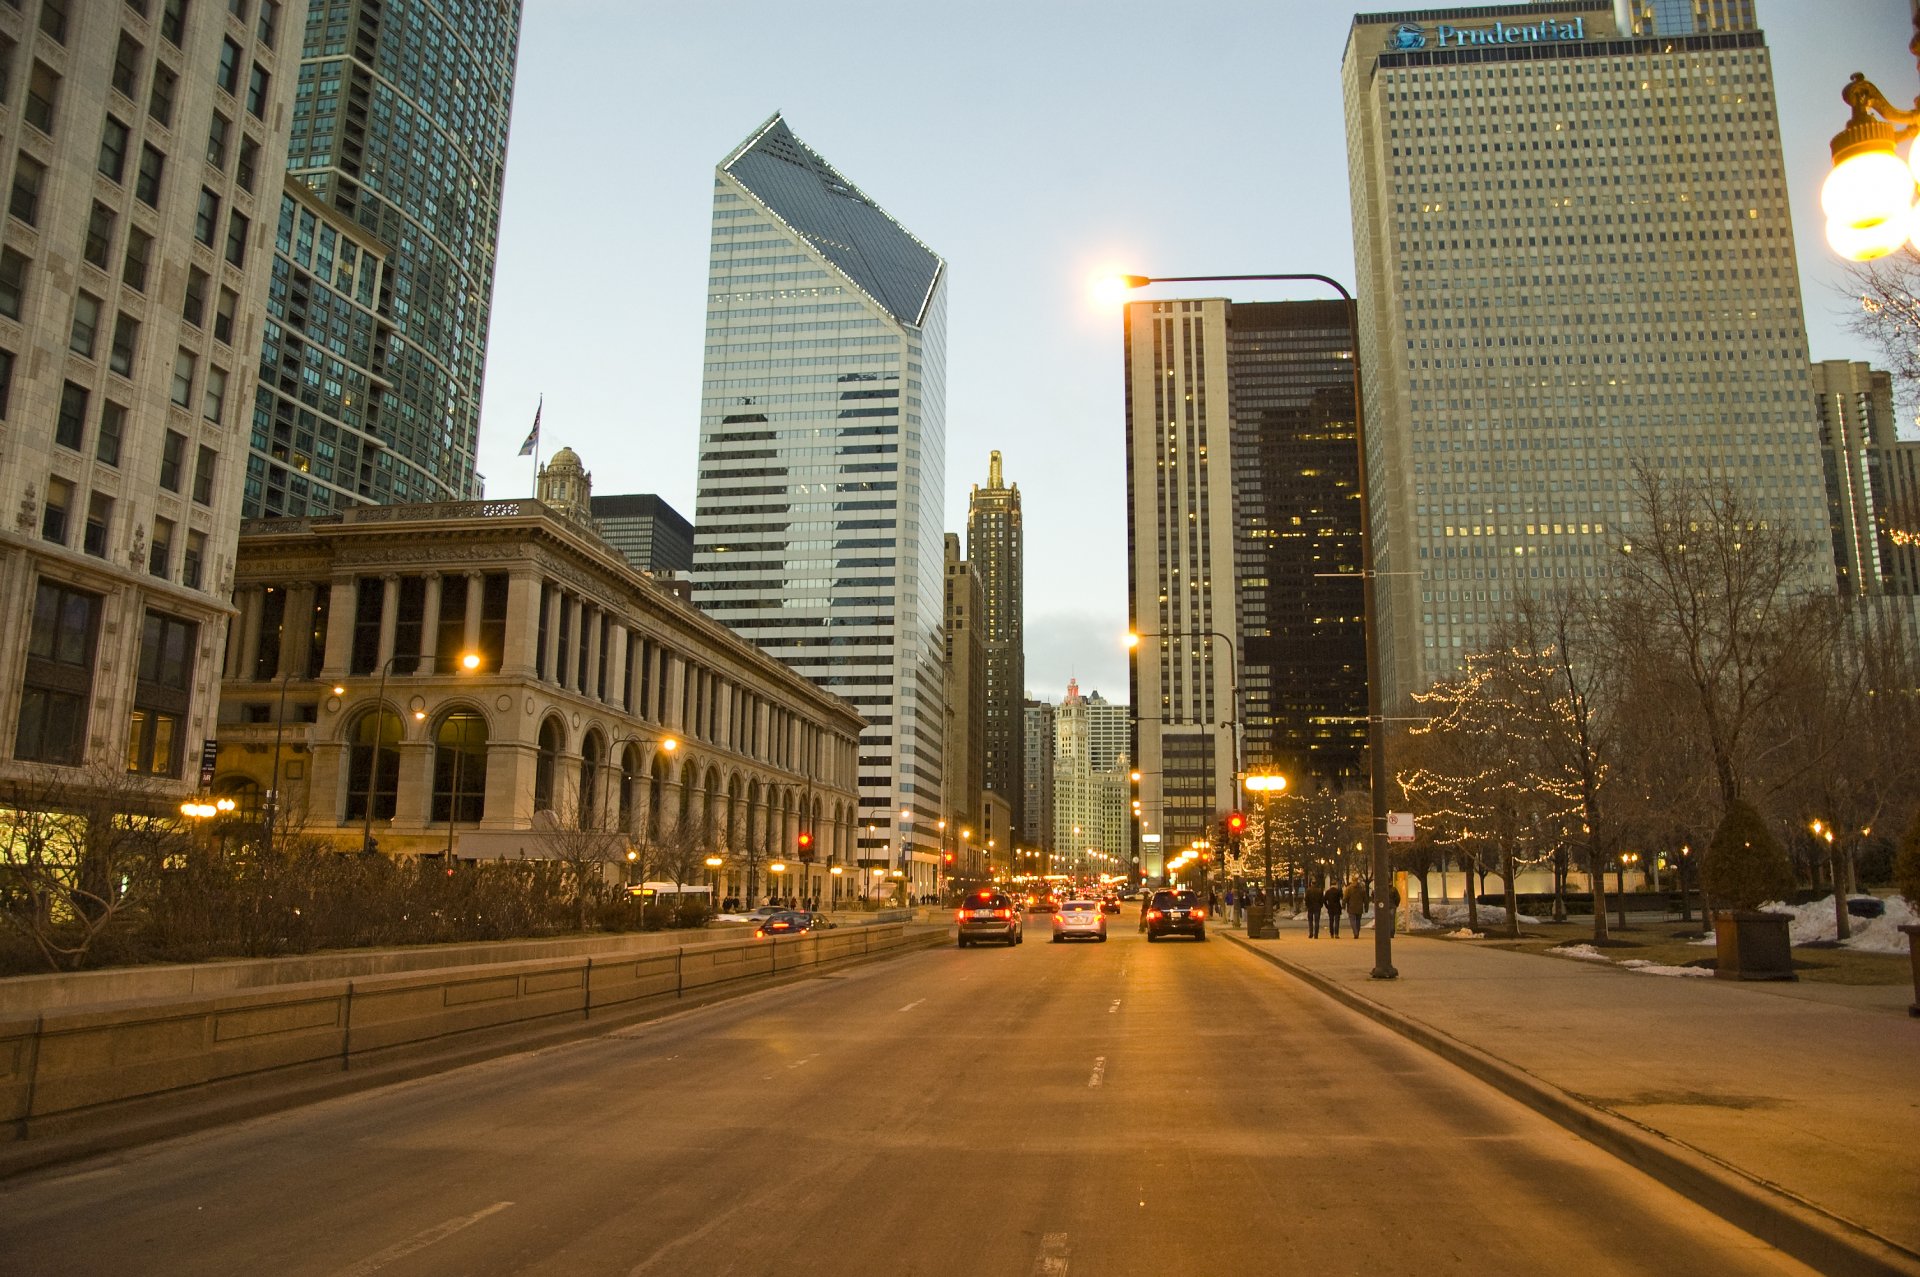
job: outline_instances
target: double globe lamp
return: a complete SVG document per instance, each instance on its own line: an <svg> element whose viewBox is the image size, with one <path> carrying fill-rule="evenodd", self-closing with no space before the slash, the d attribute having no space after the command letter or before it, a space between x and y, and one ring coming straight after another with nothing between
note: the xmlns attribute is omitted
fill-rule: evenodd
<svg viewBox="0 0 1920 1277"><path fill-rule="evenodd" d="M1920 110L1903 110L1892 106L1873 83L1856 71L1841 95L1852 112L1846 126L1831 141L1833 167L1821 189L1821 207L1827 218L1826 231L1829 244L1838 255L1852 261L1869 261L1892 253L1912 243L1920 249L1920 209L1914 200L1920 181L1920 144L1909 146L1905 161L1895 148L1920 133ZM1916 53L1920 53L1920 35L1915 38Z"/></svg>

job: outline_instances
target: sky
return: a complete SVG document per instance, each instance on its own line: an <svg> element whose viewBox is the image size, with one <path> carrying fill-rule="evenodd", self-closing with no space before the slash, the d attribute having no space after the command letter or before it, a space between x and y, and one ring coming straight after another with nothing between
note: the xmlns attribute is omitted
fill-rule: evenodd
<svg viewBox="0 0 1920 1277"><path fill-rule="evenodd" d="M778 110L797 135L949 263L945 528L964 533L969 485L986 483L989 450L1002 451L1007 482L1020 486L1025 519L1026 667L1029 693L1058 702L1070 678L1118 703L1126 700L1126 541L1120 313L1089 286L1101 274L1179 275L1316 272L1354 280L1339 66L1355 9L1322 0L862 0L724 0L527 0L523 17L481 423L480 468L492 498L533 492L533 459L516 456L543 398L541 456L571 446L584 460L597 493L653 492L693 519L712 177L716 164ZM1758 13L1772 56L1812 359L1873 357L1847 330L1840 267L1824 244L1818 198L1849 72L1863 70L1898 104L1918 87L1906 0L1759 0ZM1320 295L1253 284L1240 300L1286 300Z"/></svg>

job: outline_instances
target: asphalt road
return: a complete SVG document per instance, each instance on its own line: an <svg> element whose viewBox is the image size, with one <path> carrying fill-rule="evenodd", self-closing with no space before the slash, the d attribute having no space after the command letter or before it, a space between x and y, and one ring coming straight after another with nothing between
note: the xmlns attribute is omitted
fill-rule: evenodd
<svg viewBox="0 0 1920 1277"><path fill-rule="evenodd" d="M1145 943L1121 917L1109 944L1048 945L1043 918L1022 948L938 949L833 973L592 1039L335 1100L0 1185L0 1271L9 1274L258 1274L275 1277L481 1277L494 1274L1044 1274L1743 1273L1808 1271L1543 1119L1221 941Z"/></svg>

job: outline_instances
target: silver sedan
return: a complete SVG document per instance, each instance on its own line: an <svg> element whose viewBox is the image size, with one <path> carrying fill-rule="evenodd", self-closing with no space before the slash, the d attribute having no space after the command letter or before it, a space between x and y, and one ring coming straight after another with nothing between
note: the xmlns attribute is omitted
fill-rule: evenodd
<svg viewBox="0 0 1920 1277"><path fill-rule="evenodd" d="M1062 902L1058 910L1053 916L1053 942L1058 943L1072 937L1089 938L1104 942L1107 938L1106 920L1098 901L1086 899L1075 899Z"/></svg>

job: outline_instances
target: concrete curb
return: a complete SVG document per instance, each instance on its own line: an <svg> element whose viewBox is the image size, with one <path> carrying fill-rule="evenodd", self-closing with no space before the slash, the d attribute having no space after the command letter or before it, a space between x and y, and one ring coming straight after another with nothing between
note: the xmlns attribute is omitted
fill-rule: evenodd
<svg viewBox="0 0 1920 1277"><path fill-rule="evenodd" d="M1856 1277L1920 1277L1920 1256L1798 1197L1780 1185L1755 1178L1735 1166L1644 1125L1592 1105L1538 1077L1406 1015L1367 998L1320 973L1293 962L1238 935L1222 931L1220 935L1312 987L1470 1073L1723 1218L1730 1223L1821 1272Z"/></svg>
<svg viewBox="0 0 1920 1277"><path fill-rule="evenodd" d="M649 1001L627 1009L604 1012L589 1019L475 1031L442 1047L404 1048L388 1059L365 1063L348 1070L295 1077L236 1077L173 1100L128 1102L119 1118L106 1111L84 1130L0 1144L0 1179L135 1147L350 1094L449 1071L502 1056L536 1051L776 989L833 972L944 945L949 939L947 928L908 930L900 946L775 973L761 980L720 982L667 1001Z"/></svg>

